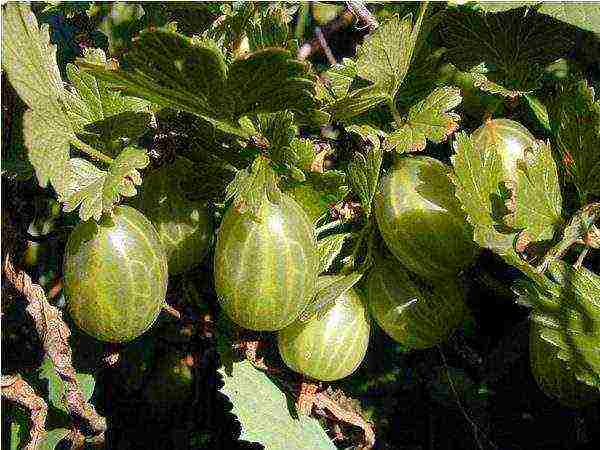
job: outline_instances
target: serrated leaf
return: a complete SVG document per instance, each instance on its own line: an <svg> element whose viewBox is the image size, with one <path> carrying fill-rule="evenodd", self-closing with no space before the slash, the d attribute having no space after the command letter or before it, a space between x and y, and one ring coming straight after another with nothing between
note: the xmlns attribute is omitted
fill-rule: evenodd
<svg viewBox="0 0 600 450"><path fill-rule="evenodd" d="M515 234L501 234L496 227L494 200L500 200L500 186L502 182L501 167L501 162L495 150L483 151L474 147L470 137L461 132L457 135L454 147L456 153L451 157L454 168L454 173L451 178L456 187L455 195L460 201L469 221L474 229L474 239L480 246L491 249L502 255L512 252L512 245Z"/></svg>
<svg viewBox="0 0 600 450"><path fill-rule="evenodd" d="M36 109L26 111L23 117L23 130L24 142L29 151L29 159L35 170L39 185L45 187L49 182L59 196L63 193L67 183L68 163L70 156L70 142L74 135L71 129L60 122L48 120L44 113Z"/></svg>
<svg viewBox="0 0 600 450"><path fill-rule="evenodd" d="M552 150L548 144L543 144L534 149L527 149L525 153L525 160L517 164L517 181L515 187L515 223L513 227L526 230L532 241L552 240L556 227L561 223L562 199L556 164L552 156Z"/></svg>
<svg viewBox="0 0 600 450"><path fill-rule="evenodd" d="M149 163L149 159L145 151L135 147L127 147L117 156L107 171L100 170L88 161L78 158L74 158L69 161L69 172L68 181L64 193L59 197L59 201L64 202L64 211L69 212L81 206L79 214L82 220L87 220L93 217L95 220L99 220L104 212L110 211L115 204L123 197L131 197L137 193L135 186L141 184L141 176L138 170L146 167Z"/></svg>
<svg viewBox="0 0 600 450"><path fill-rule="evenodd" d="M595 33L600 33L600 5L595 2L573 2L559 1L555 2L521 1L497 2L479 1L480 7L489 12L498 12L518 8L525 6L533 6L540 5L536 8L539 13L545 14L570 24Z"/></svg>
<svg viewBox="0 0 600 450"><path fill-rule="evenodd" d="M85 70L136 97L140 97L163 106L167 106L197 114L223 131L245 137L246 133L235 122L243 115L274 112L288 109L303 117L307 116L315 107L315 78L310 73L308 65L294 60L288 51L281 49L268 49L259 51L237 60L229 68L222 54L213 46L201 45L182 35L171 32L156 30L142 33L134 48L125 55L122 69L110 70L98 65L84 65Z"/></svg>
<svg viewBox="0 0 600 450"><path fill-rule="evenodd" d="M77 132L82 133L84 138L90 134L97 138L92 144L103 146L118 138L123 137L134 139L144 133L151 119L148 102L138 98L125 96L118 92L110 89L108 84L97 80L93 75L83 72L76 65L68 64L66 69L69 80L73 86L68 92L66 99L67 114ZM93 64L106 64L106 59L104 52L99 49L89 49L84 52L83 62Z"/></svg>
<svg viewBox="0 0 600 450"><path fill-rule="evenodd" d="M460 105L462 99L459 88L446 86L435 90L425 99L410 108L407 118L403 121L403 125L393 132L389 134L385 142L385 150L395 150L400 153L425 150L427 139L435 143L442 143L459 128L460 115L448 111Z"/></svg>
<svg viewBox="0 0 600 450"><path fill-rule="evenodd" d="M229 67L226 94L232 106L231 112L235 118L250 114L274 112L288 109L292 111L300 118L307 117L308 113L316 108L315 97L315 77L310 72L309 65L293 59L289 51L281 49L267 49L256 52L241 60L237 60Z"/></svg>
<svg viewBox="0 0 600 450"><path fill-rule="evenodd" d="M355 152L353 160L348 164L348 180L353 188L353 192L357 194L360 199L366 215L369 216L371 212L371 206L373 198L377 190L381 166L383 158L383 151L378 144L370 148L367 152L366 156L359 152Z"/></svg>
<svg viewBox="0 0 600 450"><path fill-rule="evenodd" d="M49 29L47 24L40 27L28 4L15 2L4 5L2 24L3 28L2 39L2 67L5 71L11 83L23 101L31 108L36 110L44 116L46 120L58 123L68 128L62 108L61 101L64 94L62 82L56 60L56 47L50 44Z"/></svg>
<svg viewBox="0 0 600 450"><path fill-rule="evenodd" d="M254 161L251 168L239 170L234 179L226 188L226 200L233 199L235 208L242 212L248 212L253 216L257 216L260 208L264 201L269 201L273 203L279 203L281 193L278 187L278 177L270 165L269 160L259 155Z"/></svg>
<svg viewBox="0 0 600 450"><path fill-rule="evenodd" d="M342 250L344 243L351 235L351 233L342 233L326 236L318 241L318 251L320 260L319 273L326 271L330 268L332 263Z"/></svg>
<svg viewBox="0 0 600 450"><path fill-rule="evenodd" d="M446 58L461 70L473 72L477 86L487 91L500 95L512 97L526 93L539 87L544 67L548 64L565 55L574 44L574 35L560 23L536 14L527 14L522 8L495 14L487 14L472 10L454 11L449 13L439 31L442 45L447 48Z"/></svg>
<svg viewBox="0 0 600 450"><path fill-rule="evenodd" d="M553 279L552 291L542 294L535 285L520 283L520 294L525 296L535 306L531 318L542 327L541 338L555 348L556 356L567 363L578 380L594 387L600 388L600 276L584 268L573 268L560 260L551 264L549 269Z"/></svg>
<svg viewBox="0 0 600 450"><path fill-rule="evenodd" d="M294 416L295 412L290 412L289 403L286 397L266 375L255 368L247 361L233 363L232 369L230 373L223 369L219 369L225 385L220 389L229 399L233 405L232 413L237 417L241 425L241 432L240 439L259 443L267 449L306 450L335 450L335 447L319 424L317 420L303 415L298 417Z"/></svg>
<svg viewBox="0 0 600 450"><path fill-rule="evenodd" d="M412 20L412 15L408 15L401 19L397 14L382 25L373 33L366 37L364 42L357 50L356 62L358 75L384 90L390 97L394 97L405 77L411 61L414 44L411 35L413 27Z"/></svg>
<svg viewBox="0 0 600 450"><path fill-rule="evenodd" d="M600 135L600 100L594 98L594 90L585 80L567 83L559 85L559 94L549 106L550 124L563 160L564 165L581 194L583 203L588 194L600 196L600 153L599 149Z"/></svg>
<svg viewBox="0 0 600 450"><path fill-rule="evenodd" d="M291 18L282 4L272 4L266 11L261 9L259 20L251 21L245 28L250 49L252 51L275 47L282 48L289 48L293 35L290 29L289 22Z"/></svg>
<svg viewBox="0 0 600 450"><path fill-rule="evenodd" d="M364 113L389 100L388 94L378 86L374 85L351 91L348 95L332 103L326 109L334 118L342 122L347 122L351 119Z"/></svg>
<svg viewBox="0 0 600 450"><path fill-rule="evenodd" d="M307 321L314 316L323 312L337 300L340 296L353 287L359 282L364 274L361 270L345 275L323 276L318 279L317 284L317 294L313 300L300 315L298 320L303 322Z"/></svg>
<svg viewBox="0 0 600 450"><path fill-rule="evenodd" d="M347 58L343 58L342 63L329 68L328 70L321 74L323 91L323 96L320 98L325 101L332 102L338 99L344 98L348 93L353 82L358 75L358 72L356 64L354 60Z"/></svg>

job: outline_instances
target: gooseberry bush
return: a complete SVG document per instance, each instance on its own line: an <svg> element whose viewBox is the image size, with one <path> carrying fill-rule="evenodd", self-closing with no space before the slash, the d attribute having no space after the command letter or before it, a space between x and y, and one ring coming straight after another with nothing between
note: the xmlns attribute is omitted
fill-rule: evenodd
<svg viewBox="0 0 600 450"><path fill-rule="evenodd" d="M425 448L582 448L599 434L600 366L600 102L600 4L567 2L257 3L178 2L134 3L81 2L9 3L2 6L2 387L3 445L8 449L101 448L214 449L218 448L313 449L356 448L406 449Z"/></svg>

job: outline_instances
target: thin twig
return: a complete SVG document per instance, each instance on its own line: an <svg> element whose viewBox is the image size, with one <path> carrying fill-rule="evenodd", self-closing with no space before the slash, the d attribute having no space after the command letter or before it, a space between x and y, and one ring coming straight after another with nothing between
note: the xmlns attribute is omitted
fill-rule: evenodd
<svg viewBox="0 0 600 450"><path fill-rule="evenodd" d="M330 48L322 31L320 27L316 27L315 32L317 38L321 47L327 58L329 63L333 66L337 65L337 61Z"/></svg>
<svg viewBox="0 0 600 450"><path fill-rule="evenodd" d="M370 12L365 6L364 2L356 0L352 0L346 2L348 9L353 12L360 21L365 24L363 28L369 28L370 31L374 31L378 26L377 20Z"/></svg>
<svg viewBox="0 0 600 450"><path fill-rule="evenodd" d="M57 373L66 386L65 399L67 408L73 418L83 423L86 429L90 431L91 435L103 438L106 427L106 420L96 412L95 408L84 399L81 387L72 364L72 352L68 342L70 331L63 319L61 311L48 302L42 287L32 282L31 278L23 271L17 271L11 261L8 251L5 256L3 266L6 277L26 299L28 303L26 310L34 322L45 353L51 360Z"/></svg>
<svg viewBox="0 0 600 450"><path fill-rule="evenodd" d="M334 32L347 27L355 20L355 16L353 12L349 10L344 10L338 17L321 28L321 32L326 36ZM314 53L322 48L318 37L316 37L302 45L299 49L297 58L302 61L307 59Z"/></svg>
<svg viewBox="0 0 600 450"><path fill-rule="evenodd" d="M31 422L30 435L30 440L23 450L37 450L41 445L44 440L46 434L45 425L48 407L46 403L42 398L38 396L30 385L18 375L2 375L1 380L1 388L2 397L27 409L29 412Z"/></svg>

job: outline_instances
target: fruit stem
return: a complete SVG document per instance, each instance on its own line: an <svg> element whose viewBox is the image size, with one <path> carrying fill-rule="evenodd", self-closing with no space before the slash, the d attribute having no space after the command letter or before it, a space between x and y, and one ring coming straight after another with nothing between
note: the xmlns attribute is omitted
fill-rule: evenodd
<svg viewBox="0 0 600 450"><path fill-rule="evenodd" d="M113 163L114 159L111 158L90 146L77 138L75 138L70 141L74 146L94 159L105 163L109 165Z"/></svg>
<svg viewBox="0 0 600 450"><path fill-rule="evenodd" d="M387 100L388 105L392 113L395 122L398 128L402 127L403 123L403 120L395 105L393 96L389 96Z"/></svg>

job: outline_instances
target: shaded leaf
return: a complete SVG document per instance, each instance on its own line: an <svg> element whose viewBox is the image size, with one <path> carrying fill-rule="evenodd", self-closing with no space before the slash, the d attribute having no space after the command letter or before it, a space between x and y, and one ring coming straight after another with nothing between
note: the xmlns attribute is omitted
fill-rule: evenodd
<svg viewBox="0 0 600 450"><path fill-rule="evenodd" d="M19 409L12 410L10 425L10 450L20 450L24 448L29 441L29 433L31 426L29 419L24 412ZM57 446L57 444L67 437L71 431L66 428L56 428L48 430L38 449L41 450L54 450Z"/></svg>
<svg viewBox="0 0 600 450"><path fill-rule="evenodd" d="M323 80L319 85L321 88L321 94L320 99L330 103L338 99L344 98L349 92L354 79L358 76L358 72L356 64L354 60L348 58L344 58L341 63L330 68L321 74L321 79Z"/></svg>
<svg viewBox="0 0 600 450"><path fill-rule="evenodd" d="M127 147L117 156L107 171L100 170L86 160L74 158L69 161L69 178L63 195L59 197L59 201L64 202L64 211L69 212L81 206L79 214L82 220L94 219L99 220L103 213L111 210L121 197L131 197L137 193L135 186L141 184L141 177L138 170L147 166L150 161L144 150L134 147Z"/></svg>
<svg viewBox="0 0 600 450"><path fill-rule="evenodd" d="M315 98L315 77L311 73L308 65L293 59L289 51L278 49L267 49L253 53L244 59L234 61L229 69L226 95L232 107L231 112L236 119L244 115L265 112L274 112L288 109L292 111L300 118L307 116L308 112L316 107Z"/></svg>
<svg viewBox="0 0 600 450"><path fill-rule="evenodd" d="M427 140L437 143L443 142L459 128L460 115L448 111L460 105L462 99L459 88L448 86L436 89L425 99L411 107L407 118L403 121L403 125L393 132L389 134L385 142L385 150L395 150L400 153L425 150Z"/></svg>
<svg viewBox="0 0 600 450"><path fill-rule="evenodd" d="M550 125L562 157L564 166L582 195L582 200L585 204L585 197L589 194L600 196L600 100L594 98L594 89L583 80L559 85L559 94L549 106Z"/></svg>
<svg viewBox="0 0 600 450"><path fill-rule="evenodd" d="M351 233L342 233L340 234L335 234L324 237L318 241L318 250L320 261L319 273L321 273L328 270L335 259L338 256L342 249L345 241L350 237Z"/></svg>
<svg viewBox="0 0 600 450"><path fill-rule="evenodd" d="M541 326L540 337L554 348L556 357L567 363L579 381L600 389L600 276L584 268L574 268L561 261L550 264L549 270L552 277L551 288L543 293L537 285L523 281L517 286L518 293L535 306L531 318Z"/></svg>
<svg viewBox="0 0 600 450"><path fill-rule="evenodd" d="M369 216L371 212L371 206L373 198L377 190L380 172L383 156L383 151L378 144L369 149L366 156L359 152L355 152L353 160L348 164L348 180L352 187L354 193L358 195L366 215Z"/></svg>
<svg viewBox="0 0 600 450"><path fill-rule="evenodd" d="M479 1L480 7L489 12L497 12L504 11L525 6L532 6L540 5L536 8L539 13L548 15L554 18L595 33L600 33L600 5L595 2L581 2L559 1L554 2L524 1L519 1L497 2L498 1L485 2Z"/></svg>
<svg viewBox="0 0 600 450"><path fill-rule="evenodd" d="M527 14L523 8L494 14L488 14L471 10L455 11L449 13L439 31L442 46L447 47L446 58L461 70L473 72L476 86L495 94L512 97L528 92L539 87L544 67L567 53L574 43L574 36L560 23L535 14Z"/></svg>
<svg viewBox="0 0 600 450"><path fill-rule="evenodd" d="M84 64L84 68L98 78L109 82L131 95L145 99L157 104L187 111L202 117L223 131L245 137L246 133L236 123L237 119L246 114L267 113L289 109L301 116L310 116L310 112L315 106L315 78L310 74L308 65L294 60L288 51L281 49L268 49L259 51L237 60L229 68L223 56L214 46L195 42L185 36L172 32L157 30L142 33L135 47L125 55L122 68L117 70L108 70L104 66Z"/></svg>
<svg viewBox="0 0 600 450"><path fill-rule="evenodd" d="M335 450L334 446L316 419L306 416L297 417L295 411L290 411L290 403L286 397L266 375L252 366L248 361L234 362L229 373L223 368L218 370L223 378L224 384L221 390L229 399L233 405L232 413L236 415L241 425L241 432L240 439L257 442L269 449L312 450Z"/></svg>
<svg viewBox="0 0 600 450"><path fill-rule="evenodd" d="M340 202L347 194L349 190L346 180L346 173L335 170L328 170L323 173L310 172L306 174L306 179L303 183L295 182L287 182L284 189L302 206L309 216L312 221L315 222L329 211L329 208Z"/></svg>
<svg viewBox="0 0 600 450"><path fill-rule="evenodd" d="M548 144L542 144L534 149L527 149L525 153L525 160L517 164L517 179L515 187L515 228L526 229L532 241L552 240L555 229L561 222L562 200L556 165L553 158L551 149Z"/></svg>

